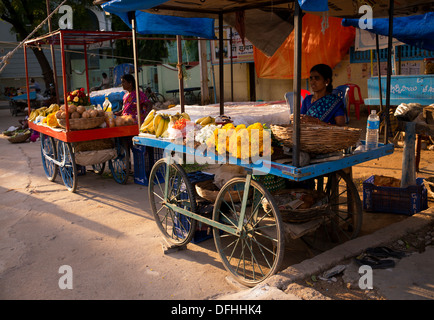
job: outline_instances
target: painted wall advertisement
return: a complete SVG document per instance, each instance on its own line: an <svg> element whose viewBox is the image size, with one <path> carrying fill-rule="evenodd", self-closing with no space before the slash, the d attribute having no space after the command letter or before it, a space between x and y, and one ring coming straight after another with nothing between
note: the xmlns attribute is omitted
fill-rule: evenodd
<svg viewBox="0 0 434 320"><path fill-rule="evenodd" d="M237 31L233 28L228 26L223 28L223 51L224 63L227 64L231 63L231 52L232 54L232 63L241 63L254 62L253 50L253 46L251 42L245 38L243 43L241 38ZM214 66L219 63L219 41L214 39L211 43L211 62ZM231 30L232 32L232 50L229 50L230 46ZM218 28L215 28L216 37L218 37Z"/></svg>

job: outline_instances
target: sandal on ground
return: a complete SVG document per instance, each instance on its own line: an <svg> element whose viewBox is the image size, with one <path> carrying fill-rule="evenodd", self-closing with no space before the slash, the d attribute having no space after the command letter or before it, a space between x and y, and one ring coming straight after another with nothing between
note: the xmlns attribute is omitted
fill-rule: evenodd
<svg viewBox="0 0 434 320"><path fill-rule="evenodd" d="M392 268L395 266L395 262L393 260L387 259L379 259L376 257L368 255L362 255L364 256L355 258L355 261L360 265L367 265L371 267L373 269L385 269Z"/></svg>
<svg viewBox="0 0 434 320"><path fill-rule="evenodd" d="M382 246L383 247L379 247L371 248L366 249L366 253L371 256L379 258L386 258L390 257L400 259L406 256L405 252L399 251L394 250L390 248Z"/></svg>

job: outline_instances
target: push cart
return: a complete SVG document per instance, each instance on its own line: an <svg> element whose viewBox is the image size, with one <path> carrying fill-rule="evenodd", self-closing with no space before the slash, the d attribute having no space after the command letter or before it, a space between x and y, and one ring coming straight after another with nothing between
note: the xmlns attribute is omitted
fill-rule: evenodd
<svg viewBox="0 0 434 320"><path fill-rule="evenodd" d="M196 230L196 222L202 222L213 228L213 235L217 251L227 271L241 283L248 286L254 286L274 274L278 269L284 256L285 238L289 232L293 238L300 237L312 246L323 246L329 243L335 245L356 237L360 230L362 221L362 205L359 194L347 169L354 165L393 153L393 144L382 145L377 149L346 156L338 160L300 167L264 160L260 165L244 163L239 159L230 157L225 158L214 154L198 154L194 148L142 134L133 138L134 145L165 149L164 158L155 162L150 173L148 192L151 209L158 227L166 239L175 246L182 246L190 242ZM251 177L263 173L271 174L297 182L314 181L316 189L324 192L329 200L326 210L316 218L303 224L292 225L283 221L278 205L270 191ZM246 178L232 178L220 190L215 201L211 218L199 214L197 195L191 181L182 166L174 161L174 156L194 156L201 164L206 157L214 163L226 163L235 164L246 169L247 173ZM303 228L304 232L294 235L292 227Z"/></svg>
<svg viewBox="0 0 434 320"><path fill-rule="evenodd" d="M137 126L127 126L121 127L71 131L58 130L44 126L30 123L28 127L40 133L42 163L47 179L53 182L59 172L64 183L69 191L75 192L77 188L79 173L75 150L74 143L86 141L97 141L103 139L114 139L114 147L111 154L108 155L108 160L109 167L115 181L121 184L126 184L128 179L130 168L130 152L127 142L121 137L126 137L133 136L139 132ZM99 161L94 163L86 163L92 166L95 173L100 174L104 171L105 161Z"/></svg>
<svg viewBox="0 0 434 320"><path fill-rule="evenodd" d="M27 99L27 94L23 94L9 98L9 103L10 111L12 116L18 116L19 113L26 113L26 107L28 107L27 103L28 97ZM31 108L37 108L39 107L41 102L37 100L36 92L30 92L30 94L29 101L30 99Z"/></svg>
<svg viewBox="0 0 434 320"><path fill-rule="evenodd" d="M123 39L131 39L131 32L90 31L58 30L25 42L24 50L27 89L29 93L29 84L27 54L27 48L34 46L40 47L45 45L60 46L62 62L63 88L66 116L64 129L50 127L29 121L29 128L39 132L41 143L41 154L44 171L49 180L53 182L59 172L65 185L69 191L75 192L77 187L78 171L76 160L75 143L89 141L100 141L104 139L114 139L114 147L111 155L106 156L111 171L116 182L123 184L127 182L130 169L130 151L126 137L131 137L137 135L139 131L138 125L131 125L119 127L93 128L83 128L83 130L74 130L70 123L68 108L65 45L82 45L85 63L87 92L89 92L89 79L88 74L87 51L89 45L110 40ZM102 173L106 161L89 163L97 173ZM27 97L29 114L31 105L30 97ZM55 61L53 61L53 70L55 70Z"/></svg>

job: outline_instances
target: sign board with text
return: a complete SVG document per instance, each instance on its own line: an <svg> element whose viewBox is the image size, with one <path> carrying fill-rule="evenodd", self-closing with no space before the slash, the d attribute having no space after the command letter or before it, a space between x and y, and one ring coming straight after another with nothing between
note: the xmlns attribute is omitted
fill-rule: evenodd
<svg viewBox="0 0 434 320"><path fill-rule="evenodd" d="M229 27L223 27L223 34L224 42L223 40L224 63L227 64L231 63L231 53L232 55L232 63L243 63L254 62L253 51L253 45L250 41L245 38L244 41L244 45L240 36L237 31L233 28ZM219 63L219 40L211 40L211 63L215 65ZM231 30L232 32L232 50L229 50L230 46ZM218 27L215 30L217 38L218 36Z"/></svg>

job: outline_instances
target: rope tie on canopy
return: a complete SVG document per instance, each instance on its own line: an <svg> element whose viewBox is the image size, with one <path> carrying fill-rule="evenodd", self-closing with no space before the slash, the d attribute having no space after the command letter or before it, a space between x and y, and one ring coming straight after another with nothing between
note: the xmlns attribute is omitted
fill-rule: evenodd
<svg viewBox="0 0 434 320"><path fill-rule="evenodd" d="M321 25L321 30L322 34L325 34L325 32L329 27L329 16L328 11L327 11L323 12L323 13Z"/></svg>

